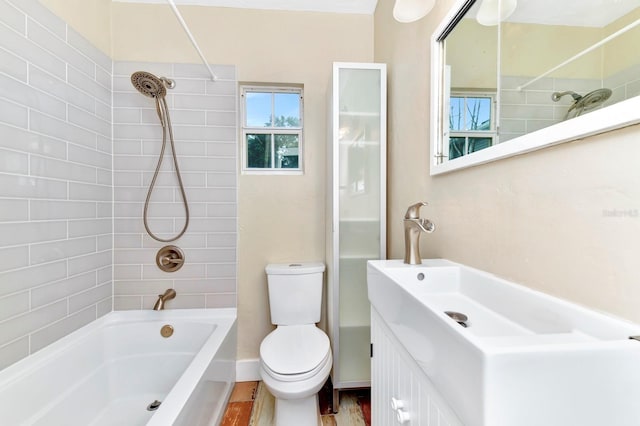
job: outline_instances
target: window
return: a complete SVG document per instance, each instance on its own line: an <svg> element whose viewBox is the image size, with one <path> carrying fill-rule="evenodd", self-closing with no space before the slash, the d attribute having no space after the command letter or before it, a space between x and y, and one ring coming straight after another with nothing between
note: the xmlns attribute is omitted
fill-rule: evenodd
<svg viewBox="0 0 640 426"><path fill-rule="evenodd" d="M450 98L449 131L449 153L448 158L452 159L493 146L496 135L494 121L494 95L490 94L466 93L452 93Z"/></svg>
<svg viewBox="0 0 640 426"><path fill-rule="evenodd" d="M301 87L241 86L243 161L243 173L302 174L303 93Z"/></svg>

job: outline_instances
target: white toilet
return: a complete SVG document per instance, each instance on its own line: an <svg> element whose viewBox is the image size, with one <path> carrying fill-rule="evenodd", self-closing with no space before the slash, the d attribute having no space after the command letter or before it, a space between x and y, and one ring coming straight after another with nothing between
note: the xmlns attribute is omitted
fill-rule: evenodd
<svg viewBox="0 0 640 426"><path fill-rule="evenodd" d="M270 306L271 322L278 327L263 339L260 348L260 375L267 388L276 399L274 426L308 426L321 425L317 394L328 378L332 365L332 357L329 340L326 334L315 325L321 318L322 295L324 263L298 263L296 264L271 264L266 266Z"/></svg>

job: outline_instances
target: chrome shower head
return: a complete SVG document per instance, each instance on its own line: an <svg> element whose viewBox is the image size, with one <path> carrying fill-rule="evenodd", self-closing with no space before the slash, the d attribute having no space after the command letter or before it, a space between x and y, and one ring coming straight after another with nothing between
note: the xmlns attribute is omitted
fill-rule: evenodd
<svg viewBox="0 0 640 426"><path fill-rule="evenodd" d="M600 88L586 94L576 101L576 107L583 109L585 111L592 109L600 105L610 98L612 94L611 90L607 88Z"/></svg>
<svg viewBox="0 0 640 426"><path fill-rule="evenodd" d="M160 98L165 96L167 87L171 89L175 87L175 82L165 77L157 77L149 72L139 71L131 74L131 81L134 87L143 95L154 98Z"/></svg>
<svg viewBox="0 0 640 426"><path fill-rule="evenodd" d="M611 96L612 92L609 88L600 88L592 91L582 96L572 91L554 92L551 97L554 102L559 101L564 95L571 95L574 101L574 107L587 110L595 107L603 103Z"/></svg>
<svg viewBox="0 0 640 426"><path fill-rule="evenodd" d="M555 102L559 101L565 95L569 94L573 97L574 101L569 107L565 115L564 119L569 119L573 112L572 118L579 117L582 113L587 112L603 104L612 95L612 91L607 88L602 88L591 91L583 96L581 96L572 91L558 92L554 92L551 99Z"/></svg>

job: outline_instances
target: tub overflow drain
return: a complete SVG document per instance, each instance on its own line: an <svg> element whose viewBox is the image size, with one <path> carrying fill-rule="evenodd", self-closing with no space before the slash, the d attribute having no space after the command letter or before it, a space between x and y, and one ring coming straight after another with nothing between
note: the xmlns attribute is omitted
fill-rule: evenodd
<svg viewBox="0 0 640 426"><path fill-rule="evenodd" d="M170 325L167 324L162 327L160 333L163 336L161 337L167 338L171 337L174 331L174 328Z"/></svg>
<svg viewBox="0 0 640 426"><path fill-rule="evenodd" d="M147 406L147 411L154 411L158 409L161 404L161 401L156 400Z"/></svg>

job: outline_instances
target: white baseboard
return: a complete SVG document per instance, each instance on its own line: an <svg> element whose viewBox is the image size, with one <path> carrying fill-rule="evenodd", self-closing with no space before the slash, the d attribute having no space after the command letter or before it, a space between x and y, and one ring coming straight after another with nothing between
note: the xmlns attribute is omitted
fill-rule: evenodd
<svg viewBox="0 0 640 426"><path fill-rule="evenodd" d="M236 382L253 381L260 381L261 379L259 371L260 366L260 362L259 358L254 359L236 360Z"/></svg>

